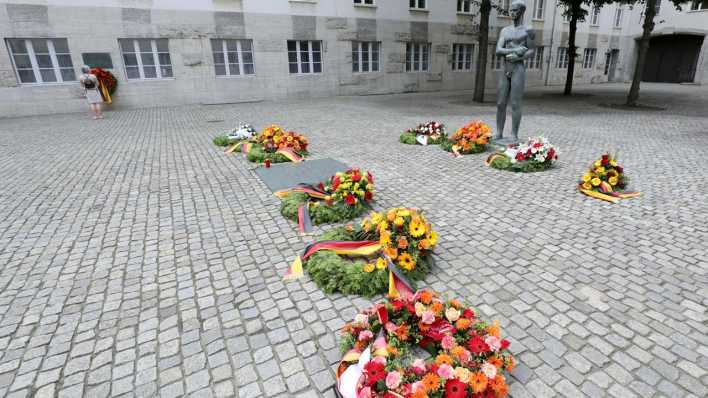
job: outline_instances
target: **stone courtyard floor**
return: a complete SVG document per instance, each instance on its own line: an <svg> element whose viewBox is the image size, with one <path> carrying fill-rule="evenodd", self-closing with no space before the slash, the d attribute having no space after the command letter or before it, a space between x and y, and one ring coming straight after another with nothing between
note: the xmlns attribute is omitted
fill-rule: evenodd
<svg viewBox="0 0 708 398"><path fill-rule="evenodd" d="M437 118L452 130L478 117L493 126L495 107L471 103L471 92L337 98L214 106L194 106L109 112L105 120L95 122L80 114L0 120L0 397L190 396L194 397L333 396L334 369L339 358L338 329L371 301L359 297L323 294L307 276L288 285L280 281L289 263L313 237L299 237L295 225L279 215L279 203L240 155L226 156L210 142L215 134L245 119L259 128L274 122L309 136L313 158L329 157L372 170L377 182L377 209L402 205L423 208L440 235L436 267L422 285L468 299L488 319L499 319L519 364L511 379L511 397L707 397L708 389L708 87L643 84L642 103L667 109L630 111L598 105L622 102L628 85L576 86L577 96L568 100L556 94L561 88L532 90L527 97L522 137L543 132L561 150L558 166L545 173L517 174L486 168L483 154L456 159L438 148L398 145L399 132L420 122ZM575 190L576 179L606 149L620 150L620 159L642 197L613 205L583 196Z"/></svg>

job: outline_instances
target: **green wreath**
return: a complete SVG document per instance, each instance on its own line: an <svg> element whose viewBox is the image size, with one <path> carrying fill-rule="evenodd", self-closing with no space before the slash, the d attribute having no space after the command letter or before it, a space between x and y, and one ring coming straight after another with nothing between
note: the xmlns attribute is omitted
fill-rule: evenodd
<svg viewBox="0 0 708 398"><path fill-rule="evenodd" d="M384 292L388 289L389 277L387 269L376 268L371 272L365 272L364 268L368 262L363 260L337 254L331 251L318 251L309 257L304 266L304 270L308 272L313 281L324 291L329 294L337 293L362 295L368 297ZM422 280L432 268L433 260L430 255L418 257L416 266L412 271L401 270L411 284L416 288L416 281ZM355 231L347 231L346 227L337 227L323 234L321 240L352 241L360 240Z"/></svg>
<svg viewBox="0 0 708 398"><path fill-rule="evenodd" d="M354 219L367 211L368 206L361 201L357 202L354 206L341 202L328 205L323 202L318 201L316 202L311 202L309 206L309 212L312 223L316 225L330 223L338 223ZM309 195L305 193L296 192L290 194L281 200L281 213L285 218L298 223L298 209L309 200Z"/></svg>
<svg viewBox="0 0 708 398"><path fill-rule="evenodd" d="M488 149L486 145L475 145L470 146L468 150L460 150L459 153L464 155L467 154L475 154L484 152ZM453 152L453 146L457 143L448 139L446 139L440 143L440 147L444 150L449 152Z"/></svg>
<svg viewBox="0 0 708 398"><path fill-rule="evenodd" d="M281 163L290 162L290 159L283 155L279 153L275 152L266 152L261 144L253 144L252 148L247 154L247 160L254 163L264 163L266 159L273 163ZM309 153L306 151L294 151L300 156L304 157Z"/></svg>
<svg viewBox="0 0 708 398"><path fill-rule="evenodd" d="M226 147L230 145L238 142L240 140L235 140L230 138L226 135L221 135L214 137L213 140L214 145L221 147Z"/></svg>

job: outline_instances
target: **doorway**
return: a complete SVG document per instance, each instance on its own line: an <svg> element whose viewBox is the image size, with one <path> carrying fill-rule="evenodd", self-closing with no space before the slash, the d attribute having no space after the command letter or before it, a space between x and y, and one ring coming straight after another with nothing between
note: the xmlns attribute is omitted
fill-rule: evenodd
<svg viewBox="0 0 708 398"><path fill-rule="evenodd" d="M680 34L651 37L650 45L642 77L642 81L653 82L667 82L672 83L693 82L700 51L703 43L704 37L698 35Z"/></svg>

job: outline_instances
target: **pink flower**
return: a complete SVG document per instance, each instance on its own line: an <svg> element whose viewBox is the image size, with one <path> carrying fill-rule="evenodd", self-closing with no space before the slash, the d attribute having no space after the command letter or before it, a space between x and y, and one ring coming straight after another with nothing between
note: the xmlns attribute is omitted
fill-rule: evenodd
<svg viewBox="0 0 708 398"><path fill-rule="evenodd" d="M365 330L359 333L358 340L361 341L365 341L374 337L372 332L368 330Z"/></svg>
<svg viewBox="0 0 708 398"><path fill-rule="evenodd" d="M485 362L480 368L487 378L491 379L495 378L497 374L497 367L487 362Z"/></svg>
<svg viewBox="0 0 708 398"><path fill-rule="evenodd" d="M459 358L460 358L461 362L467 362L470 360L471 356L471 352L465 349L462 353Z"/></svg>
<svg viewBox="0 0 708 398"><path fill-rule="evenodd" d="M434 323L435 319L435 316L433 312L429 310L425 310L422 315L422 319L423 323L427 324L431 324Z"/></svg>
<svg viewBox="0 0 708 398"><path fill-rule="evenodd" d="M357 395L357 398L372 398L372 392L370 387L366 386L359 391Z"/></svg>
<svg viewBox="0 0 708 398"><path fill-rule="evenodd" d="M415 381L411 386L411 392L414 393L419 390L424 388L424 387L421 381Z"/></svg>
<svg viewBox="0 0 708 398"><path fill-rule="evenodd" d="M454 371L454 370L451 365L443 364L438 368L437 375L445 379L449 379L453 377ZM496 367L495 370L496 372Z"/></svg>
<svg viewBox="0 0 708 398"><path fill-rule="evenodd" d="M453 348L455 344L455 340L452 336L448 335L447 335L445 336L444 336L441 342L442 348L446 350L449 350Z"/></svg>
<svg viewBox="0 0 708 398"><path fill-rule="evenodd" d="M387 362L386 357L382 356L377 356L371 361L375 362L380 363L380 364L385 366Z"/></svg>
<svg viewBox="0 0 708 398"><path fill-rule="evenodd" d="M385 382L386 382L386 386L390 389L394 389L398 388L400 384L402 379L401 374L397 371L392 371L387 374Z"/></svg>
<svg viewBox="0 0 708 398"><path fill-rule="evenodd" d="M426 371L426 367L425 363L422 359L418 358L413 361L412 366L413 372L419 375L423 375Z"/></svg>
<svg viewBox="0 0 708 398"><path fill-rule="evenodd" d="M398 328L395 324L391 322L387 322L385 325L387 332L391 333L395 333Z"/></svg>
<svg viewBox="0 0 708 398"><path fill-rule="evenodd" d="M498 337L491 335L490 335L485 338L485 343L489 346L491 350L495 352L498 351L501 347L501 341Z"/></svg>

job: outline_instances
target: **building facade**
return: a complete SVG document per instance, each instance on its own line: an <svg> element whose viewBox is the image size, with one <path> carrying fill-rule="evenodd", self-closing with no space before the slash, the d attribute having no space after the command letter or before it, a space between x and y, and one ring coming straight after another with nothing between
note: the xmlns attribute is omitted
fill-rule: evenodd
<svg viewBox="0 0 708 398"><path fill-rule="evenodd" d="M0 35L4 49L0 51L0 117L82 111L86 107L76 80L82 63L111 69L119 82L115 108L206 103L227 103L273 99L470 89L474 88L479 20L478 6L467 0L96 0L89 2L83 0L0 0ZM636 54L636 40L641 34L642 6L610 5L589 12L588 20L578 26L575 82L594 83L631 80ZM570 57L567 52L568 25L556 3L550 0L527 0L526 24L536 32L537 56L527 61L527 86L563 84ZM708 1L695 1L677 12L668 0L662 3L654 36L677 36L697 54L680 63L695 63L684 72L686 82L708 83L708 44L703 38L708 31ZM674 41L656 42L664 51L652 55L662 70L675 67L670 61ZM513 21L494 9L490 21L491 51L500 29ZM486 86L493 90L501 61L490 52ZM668 74L649 71L654 80ZM496 3L503 9L508 9L509 0Z"/></svg>

